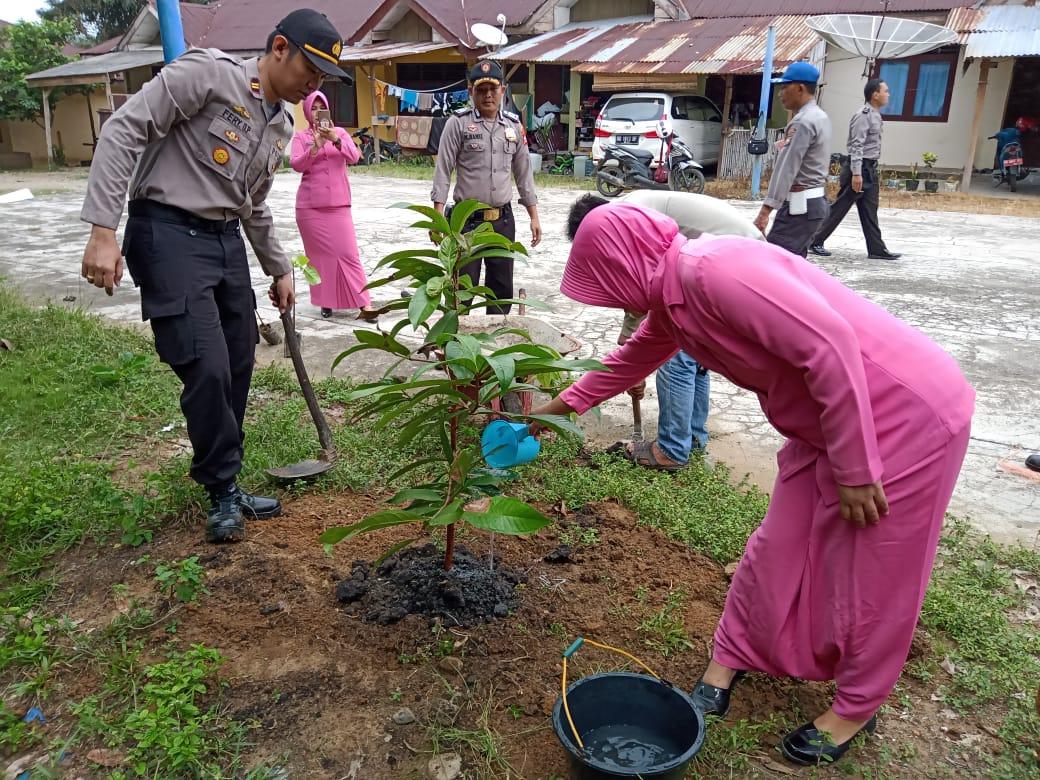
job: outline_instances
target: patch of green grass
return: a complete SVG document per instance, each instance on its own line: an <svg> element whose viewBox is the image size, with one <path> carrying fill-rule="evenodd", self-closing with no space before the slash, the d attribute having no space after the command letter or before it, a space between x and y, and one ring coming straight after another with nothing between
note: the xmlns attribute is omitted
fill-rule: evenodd
<svg viewBox="0 0 1040 780"><path fill-rule="evenodd" d="M679 589L669 591L662 607L640 623L638 630L644 637L644 643L649 647L659 652L666 657L676 653L692 649L694 646L687 636L681 613L682 604L686 597L685 592Z"/></svg>
<svg viewBox="0 0 1040 780"><path fill-rule="evenodd" d="M715 718L708 718L704 745L694 760L694 766L704 777L753 777L752 769L756 767L756 754L769 754L769 748L765 747L763 737L782 733L787 724L782 715L775 715L764 721L749 721L744 719L731 723L722 722Z"/></svg>
<svg viewBox="0 0 1040 780"><path fill-rule="evenodd" d="M120 773L124 777L223 777L234 774L245 733L243 727L228 722L212 699L220 684L215 677L223 659L219 652L201 645L194 645L184 652L169 651L163 661L147 665L141 662L139 647L131 646L122 657L109 659L108 674L102 692L87 698L73 706L80 736L103 741L108 747L120 750L126 757L126 769Z"/></svg>
<svg viewBox="0 0 1040 780"><path fill-rule="evenodd" d="M939 687L946 704L965 713L992 707L998 714L998 730L1006 749L993 763L994 777L1035 777L1040 770L1040 719L1034 707L1040 682L1040 634L1033 623L1009 620L1009 616L1024 611L1031 599L1015 584L1015 570L1034 579L1040 578L1040 554L1020 547L1004 547L981 537L962 521L954 521L944 534L931 585L925 599L921 622L943 646L956 671L949 683Z"/></svg>
<svg viewBox="0 0 1040 780"><path fill-rule="evenodd" d="M593 468L574 467L574 461L579 454L579 441L561 438L545 444L538 459L523 471L523 480L516 491L520 498L552 503L564 500L568 506L578 507L590 502L616 499L635 511L641 521L662 531L721 561L733 561L741 555L748 537L765 514L768 498L752 486L731 484L728 471L721 463L709 471L697 459L684 471L670 474L650 471L633 465L618 456L602 454L592 456Z"/></svg>
<svg viewBox="0 0 1040 780"><path fill-rule="evenodd" d="M425 180L433 180L434 166L407 161L379 163L379 165L351 167L351 176L357 175ZM557 175L539 172L534 174L536 188L557 188L581 191L590 191L595 189L595 177L586 177L582 179L576 179L571 175Z"/></svg>

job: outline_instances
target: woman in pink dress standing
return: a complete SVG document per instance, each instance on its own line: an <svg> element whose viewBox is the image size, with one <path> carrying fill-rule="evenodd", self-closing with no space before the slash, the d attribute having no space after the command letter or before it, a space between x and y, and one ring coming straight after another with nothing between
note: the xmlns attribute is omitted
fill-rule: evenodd
<svg viewBox="0 0 1040 780"><path fill-rule="evenodd" d="M320 307L322 316L328 319L336 309L360 309L360 319L373 320L379 315L370 306L366 275L361 264L351 209L351 192L346 166L357 162L362 154L347 132L339 127L320 128L314 114L319 107L328 110L328 100L322 92L316 90L305 99L304 112L309 124L309 128L293 136L290 160L293 169L303 174L296 198L296 217L306 255L321 277L321 283L310 287L311 304Z"/></svg>
<svg viewBox="0 0 1040 780"><path fill-rule="evenodd" d="M975 395L954 360L928 338L807 261L773 245L744 238L683 238L673 219L621 203L591 210L578 229L560 287L565 295L584 304L650 313L633 338L603 361L610 370L590 372L535 414L581 413L638 383L681 349L706 368L757 394L765 415L788 440L778 453L779 472L766 518L750 538L731 585L715 637L712 659L692 695L701 711L723 718L728 710L731 687L746 670L837 683L831 708L784 737L780 748L788 759L806 765L840 759L857 733L872 730L877 710L892 690L905 663L931 571L944 517L968 444Z"/></svg>

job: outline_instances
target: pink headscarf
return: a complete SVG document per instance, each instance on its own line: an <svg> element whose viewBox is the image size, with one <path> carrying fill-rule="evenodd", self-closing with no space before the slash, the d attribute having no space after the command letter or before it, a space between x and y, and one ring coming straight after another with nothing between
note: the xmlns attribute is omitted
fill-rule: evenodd
<svg viewBox="0 0 1040 780"><path fill-rule="evenodd" d="M667 267L673 265L679 247L684 241L674 220L662 214L629 204L620 203L616 205L603 205L591 210L578 228L564 272L560 290L570 298L585 304L645 313L663 307L661 284Z"/></svg>
<svg viewBox="0 0 1040 780"><path fill-rule="evenodd" d="M329 109L329 102L325 94L317 90L308 95L305 99L303 109L305 117L313 130L314 121L312 115L314 102L320 99L325 109Z"/></svg>

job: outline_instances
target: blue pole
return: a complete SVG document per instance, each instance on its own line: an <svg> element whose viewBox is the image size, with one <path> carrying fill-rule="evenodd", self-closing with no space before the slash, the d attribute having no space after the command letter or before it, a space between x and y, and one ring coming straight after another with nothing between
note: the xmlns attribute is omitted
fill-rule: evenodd
<svg viewBox="0 0 1040 780"><path fill-rule="evenodd" d="M167 64L180 56L186 49L178 0L157 0L156 4L164 55L164 60Z"/></svg>
<svg viewBox="0 0 1040 780"><path fill-rule="evenodd" d="M773 58L775 42L775 28L771 24L768 28L763 68L758 120L755 132L755 138L765 138L767 117L769 110L769 103L773 65ZM757 200L760 196L760 190L762 167L762 155L754 157L753 165L751 198Z"/></svg>

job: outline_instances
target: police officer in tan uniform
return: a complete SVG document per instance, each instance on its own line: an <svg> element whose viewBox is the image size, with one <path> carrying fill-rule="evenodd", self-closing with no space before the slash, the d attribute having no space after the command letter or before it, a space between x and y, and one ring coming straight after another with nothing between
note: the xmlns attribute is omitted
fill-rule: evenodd
<svg viewBox="0 0 1040 780"><path fill-rule="evenodd" d="M882 79L869 79L864 88L865 104L850 120L846 154L841 161L840 190L830 209L829 215L817 233L809 251L818 256L831 256L831 252L825 248L824 243L846 216L852 205L856 205L867 246L869 259L895 260L902 256L888 250L882 236L878 220L880 181L878 166L884 122L880 111L889 103L889 90L887 84Z"/></svg>
<svg viewBox="0 0 1040 780"><path fill-rule="evenodd" d="M766 235L766 240L804 258L815 234L826 217L829 207L825 194L826 177L829 171L831 126L829 118L817 104L815 98L820 72L809 62L796 62L788 66L781 78L773 81L781 85L780 98L785 108L796 113L786 128L782 146L776 158L766 198L753 224ZM766 233L770 212L778 209L772 228Z"/></svg>
<svg viewBox="0 0 1040 780"><path fill-rule="evenodd" d="M437 210L444 214L450 186L452 169L456 171L455 202L473 198L492 207L475 213L464 227L464 233L473 230L483 222L490 222L495 232L515 241L515 225L511 202L514 177L520 196L520 203L526 207L531 221L532 247L541 241L541 228L537 210L537 199L526 138L519 116L501 108L505 91L503 70L497 62L483 61L475 64L469 73L470 91L473 107L462 108L447 120L440 142L431 197ZM469 276L474 285L479 284L481 261L485 270L485 285L500 299L513 299L513 258L489 257L467 264L460 273ZM488 313L508 314L510 304L488 307Z"/></svg>
<svg viewBox="0 0 1040 780"><path fill-rule="evenodd" d="M325 74L347 77L338 65L342 39L326 16L305 8L288 14L270 35L264 56L243 61L214 49L193 49L167 65L106 122L96 149L81 218L93 226L82 263L82 276L111 295L123 276L123 256L135 284L140 287L143 319L150 321L159 358L173 369L183 383L181 403L194 453L190 476L207 489L211 499L205 537L212 543L244 539L244 516L252 518L275 517L282 512L278 500L244 493L235 483L243 459L243 421L258 337L254 313L255 303L242 233L243 229L266 273L273 278L269 296L283 313L294 305L290 262L275 235L272 214L265 200L292 133L292 118L282 101L296 103L319 86ZM129 187L130 201L121 252L115 236Z"/></svg>

